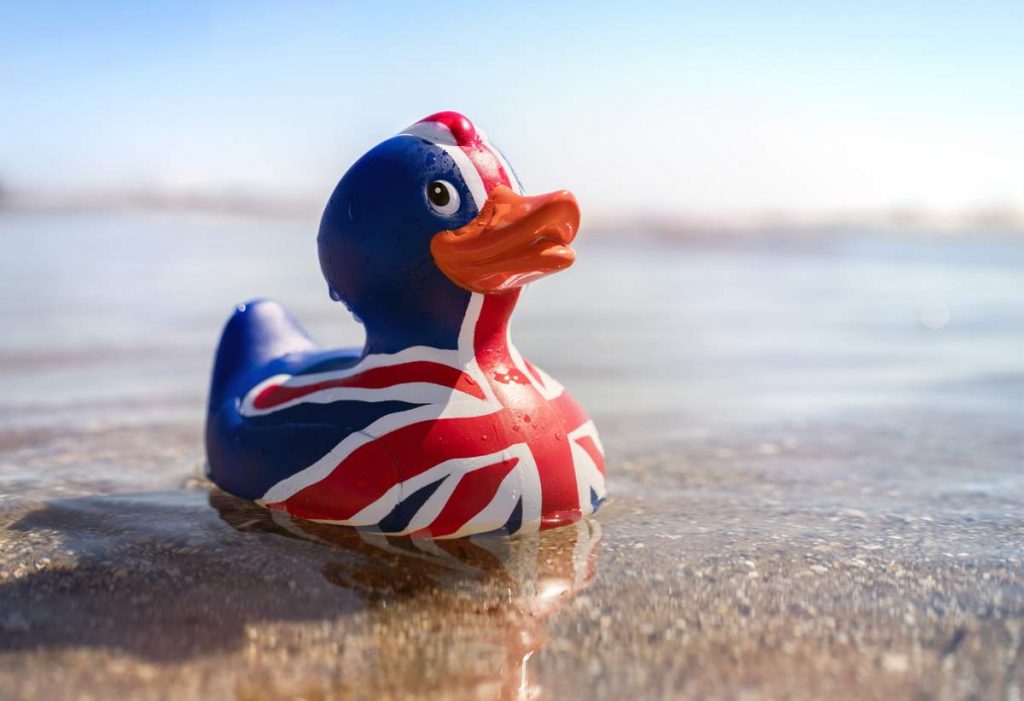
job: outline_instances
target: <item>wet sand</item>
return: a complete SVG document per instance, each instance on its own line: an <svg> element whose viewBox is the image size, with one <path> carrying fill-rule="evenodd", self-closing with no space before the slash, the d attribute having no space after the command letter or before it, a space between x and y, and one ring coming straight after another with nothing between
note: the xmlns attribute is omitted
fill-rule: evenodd
<svg viewBox="0 0 1024 701"><path fill-rule="evenodd" d="M683 245L639 250L608 243L585 245L574 271L531 289L515 321L519 348L570 387L593 413L608 451L611 498L593 521L527 538L436 543L376 538L274 517L199 480L203 396L212 344L231 303L262 293L282 299L326 342L358 341L358 330L317 281L309 227L164 219L2 217L0 237L15 255L1 262L0 313L10 331L0 351L0 653L0 695L4 698L601 698L1021 698L1024 685L1024 248L980 235L969 243L888 241L866 234L811 245Z"/></svg>

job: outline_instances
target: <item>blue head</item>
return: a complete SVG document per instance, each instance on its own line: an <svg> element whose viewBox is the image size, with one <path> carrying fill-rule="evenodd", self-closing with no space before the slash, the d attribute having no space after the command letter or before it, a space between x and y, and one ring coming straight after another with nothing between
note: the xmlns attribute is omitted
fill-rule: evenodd
<svg viewBox="0 0 1024 701"><path fill-rule="evenodd" d="M393 352L415 344L454 349L471 293L506 294L525 283L571 264L573 255L568 245L578 226L578 210L570 194L564 192L533 198L523 197L517 181L506 161L463 116L448 111L428 118L370 150L348 170L336 187L323 214L318 239L320 264L333 298L343 301L367 327L367 352Z"/></svg>

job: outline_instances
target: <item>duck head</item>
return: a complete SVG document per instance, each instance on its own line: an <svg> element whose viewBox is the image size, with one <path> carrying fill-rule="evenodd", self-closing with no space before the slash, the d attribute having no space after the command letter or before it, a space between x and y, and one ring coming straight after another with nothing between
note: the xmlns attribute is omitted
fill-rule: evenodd
<svg viewBox="0 0 1024 701"><path fill-rule="evenodd" d="M579 210L573 194L563 191L527 197L505 158L467 118L453 111L429 116L368 152L341 178L324 211L318 238L320 263L333 299L342 301L367 327L367 352L394 352L415 344L454 349L471 294L500 295L508 299L509 313L523 285L571 266L576 256L570 245L579 227Z"/></svg>

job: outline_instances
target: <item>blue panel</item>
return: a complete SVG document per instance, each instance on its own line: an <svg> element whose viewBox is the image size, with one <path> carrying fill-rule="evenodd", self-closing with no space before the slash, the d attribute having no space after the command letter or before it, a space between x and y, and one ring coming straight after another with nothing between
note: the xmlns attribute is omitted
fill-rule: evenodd
<svg viewBox="0 0 1024 701"><path fill-rule="evenodd" d="M522 524L522 499L520 498L517 502L508 520L502 529L506 533L511 535L519 530Z"/></svg>
<svg viewBox="0 0 1024 701"><path fill-rule="evenodd" d="M447 476L421 488L395 506L393 510L379 522L380 529L385 532L399 532L405 529L415 515L437 489L447 478Z"/></svg>

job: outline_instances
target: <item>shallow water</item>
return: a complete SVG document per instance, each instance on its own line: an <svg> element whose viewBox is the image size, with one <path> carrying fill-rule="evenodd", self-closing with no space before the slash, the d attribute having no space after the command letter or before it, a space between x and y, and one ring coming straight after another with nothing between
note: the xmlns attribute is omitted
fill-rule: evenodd
<svg viewBox="0 0 1024 701"><path fill-rule="evenodd" d="M0 215L0 314L5 330L0 349L0 696L15 698L69 696L383 698L611 698L861 697L1019 698L1024 684L1024 431L1024 246L981 233L969 239L900 240L867 233L817 241L655 245L622 236L582 243L576 267L527 291L513 330L522 352L570 387L592 413L608 448L611 499L594 521L530 538L437 544L371 537L277 519L198 480L205 385L218 330L235 302L264 295L286 303L324 344L359 344L361 329L327 295L315 259L314 224L112 215Z"/></svg>

